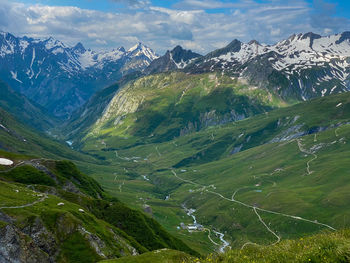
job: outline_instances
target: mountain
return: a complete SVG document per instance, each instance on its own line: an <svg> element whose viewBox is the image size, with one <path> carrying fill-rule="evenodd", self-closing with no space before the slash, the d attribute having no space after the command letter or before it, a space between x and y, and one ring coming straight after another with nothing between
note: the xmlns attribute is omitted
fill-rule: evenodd
<svg viewBox="0 0 350 263"><path fill-rule="evenodd" d="M153 60L149 66L143 71L146 74L151 74L164 72L171 71L179 69L183 69L188 64L196 58L202 56L189 50L184 50L181 46L177 46L172 50L170 51L168 50L165 55L160 57L157 59Z"/></svg>
<svg viewBox="0 0 350 263"><path fill-rule="evenodd" d="M307 100L311 98L342 92L350 90L350 80L349 76L350 70L350 32L345 32L340 34L323 37L319 35L312 33L293 35L287 39L279 42L274 45L267 45L261 44L256 41L252 41L248 43L243 43L238 40L232 41L229 45L224 48L216 50L204 56L197 59L185 68L185 71L191 73L198 73L220 71L238 77L245 79L252 85L260 87L266 87L274 91L286 100Z"/></svg>
<svg viewBox="0 0 350 263"><path fill-rule="evenodd" d="M57 125L57 121L55 117L48 113L44 108L29 100L24 96L16 92L12 89L5 83L0 80L0 107L9 112L19 120L23 123L34 128L42 131L46 131L52 128Z"/></svg>
<svg viewBox="0 0 350 263"><path fill-rule="evenodd" d="M73 47L69 47L60 41L51 37L46 39L36 39L25 37L16 37L9 33L0 32L0 78L16 90L42 106L55 115L61 117L66 117L72 112L88 100L92 94L98 90L115 82L124 75L132 72L141 70L148 66L152 61L158 57L152 50L140 43L126 51L123 47L110 51L106 51L96 52L86 48L80 43Z"/></svg>
<svg viewBox="0 0 350 263"><path fill-rule="evenodd" d="M108 105L115 95L118 90L129 82L138 78L143 75L139 72L134 72L123 77L115 84L101 90L96 93L81 107L78 110L74 111L64 124L56 130L58 134L63 134L63 138L70 140L74 139L76 142L78 138L83 139L85 132L97 121L106 109Z"/></svg>
<svg viewBox="0 0 350 263"><path fill-rule="evenodd" d="M120 83L105 89L98 93L80 110L69 121L63 133L67 135L66 139L79 144L83 138L93 141L103 139L108 145L116 147L132 142L137 144L158 141L165 141L210 127L244 119L269 110L286 105L284 101L265 89L258 89L224 75L211 73L191 75L180 72L168 72L141 77Z"/></svg>
<svg viewBox="0 0 350 263"><path fill-rule="evenodd" d="M120 129L129 132L123 134L127 137L143 134L142 137L161 138L154 133L162 134L163 140L193 132L209 127L249 117L276 107L286 106L315 97L322 97L326 95L347 91L350 87L347 81L350 70L347 63L350 59L350 42L348 37L349 33L345 32L341 34L325 37L311 33L294 35L288 39L271 46L261 44L256 41L245 43L235 40L225 47L214 51L204 56L185 50L178 46L171 51L167 51L165 55L153 61L142 73L146 76L138 75L139 79L135 81L131 80L130 84L118 85L122 90L113 89L113 95L106 90L95 97L75 115L76 124L67 129L74 130L73 126L81 138L89 133L107 131L111 134ZM96 115L89 117L86 113L91 111L91 105L97 105L99 109ZM74 134L68 131L72 139ZM159 72L168 72L163 75ZM181 75L182 71L187 75Z"/></svg>

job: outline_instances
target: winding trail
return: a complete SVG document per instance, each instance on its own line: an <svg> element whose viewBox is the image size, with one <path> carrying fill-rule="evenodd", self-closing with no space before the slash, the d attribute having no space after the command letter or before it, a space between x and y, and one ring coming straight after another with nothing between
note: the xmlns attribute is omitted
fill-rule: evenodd
<svg viewBox="0 0 350 263"><path fill-rule="evenodd" d="M281 239L278 235L269 228L258 213L257 210L259 211L268 213L285 217L291 218L295 220L303 221L321 226L328 228L334 231L336 231L336 229L329 225L322 223L321 223L316 220L312 220L300 217L301 216L296 216L278 212L265 209L250 205L235 199L234 200L234 195L237 191L237 189L233 195L233 198L230 199L217 192L215 192L211 190L205 189L209 186L202 185L194 182L190 180L184 179L178 176L174 170L173 169L171 170L175 177L184 182L197 186L204 187L204 189L203 190L207 192L215 195L220 197L222 199L227 201L236 203L246 207L249 208L253 209L255 213L258 217L259 221L266 227L268 231L274 235L277 239L277 241L271 245L277 244ZM248 242L243 245L243 249L245 245L252 244L256 244L251 242Z"/></svg>
<svg viewBox="0 0 350 263"><path fill-rule="evenodd" d="M340 128L341 127L339 127L335 129L335 136L338 137L339 136L338 131Z"/></svg>
<svg viewBox="0 0 350 263"><path fill-rule="evenodd" d="M158 149L158 146L155 147L155 148L160 158L162 156Z"/></svg>
<svg viewBox="0 0 350 263"><path fill-rule="evenodd" d="M0 211L2 209L15 209L24 208L28 207L33 206L38 203L43 202L46 198L47 200L48 196L47 194L43 194L43 196L39 199L31 203L26 204L24 205L16 206L0 207Z"/></svg>
<svg viewBox="0 0 350 263"><path fill-rule="evenodd" d="M225 197L221 194L213 191L207 190L204 191L211 193L220 197L223 199L228 201L237 203L242 205L246 207L254 209L255 208L260 211L268 213L282 216L291 218L297 220L299 220L315 224L323 226L335 231L336 229L331 226L328 225L323 223L319 223L318 221L306 219L299 216L289 215L290 214L281 213L265 209L250 205L242 202L235 199L233 200Z"/></svg>
<svg viewBox="0 0 350 263"><path fill-rule="evenodd" d="M234 200L235 195L241 190L249 188L253 188L254 187L245 186L240 188L239 188L235 190L231 197L231 200Z"/></svg>
<svg viewBox="0 0 350 263"><path fill-rule="evenodd" d="M312 171L310 171L310 163L318 158L319 157L315 154L313 153L311 154L315 157L313 158L307 162L307 170L309 176L310 174L314 172Z"/></svg>
<svg viewBox="0 0 350 263"><path fill-rule="evenodd" d="M125 183L125 180L123 180L123 181L119 186L119 191L122 192L122 187Z"/></svg>
<svg viewBox="0 0 350 263"><path fill-rule="evenodd" d="M22 161L21 161L13 166L6 170L0 171L0 173L6 173L16 168L21 166L28 165L32 166L38 169L38 167L45 167L38 162L43 161L49 161L49 159L41 158L39 159L33 159Z"/></svg>
<svg viewBox="0 0 350 263"><path fill-rule="evenodd" d="M214 245L219 246L221 245L217 243L211 238L211 230L207 228L202 228L206 231L208 231L208 237L209 239Z"/></svg>
<svg viewBox="0 0 350 263"><path fill-rule="evenodd" d="M243 244L240 250L242 250L248 245L262 246L258 244L253 242L247 242Z"/></svg>
<svg viewBox="0 0 350 263"><path fill-rule="evenodd" d="M262 219L258 212L257 211L255 206L253 209L255 213L258 217L259 221L265 226L268 231L274 235L277 239L278 240L270 245L271 246L272 246L280 242L281 241L281 237L276 234L276 233L272 231Z"/></svg>
<svg viewBox="0 0 350 263"><path fill-rule="evenodd" d="M310 171L310 163L318 158L318 156L316 154L305 149L303 147L302 142L301 144L300 139L297 139L297 144L300 151L309 155L313 155L315 157L313 158L306 163L307 168L306 169L309 176L314 171Z"/></svg>

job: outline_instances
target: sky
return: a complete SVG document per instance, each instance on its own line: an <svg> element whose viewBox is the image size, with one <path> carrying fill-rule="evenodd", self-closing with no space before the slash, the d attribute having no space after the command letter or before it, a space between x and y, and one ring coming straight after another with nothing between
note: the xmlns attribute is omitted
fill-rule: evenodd
<svg viewBox="0 0 350 263"><path fill-rule="evenodd" d="M80 42L86 47L95 50L108 50L122 46L129 48L139 42L148 46L161 55L167 50L179 45L197 52L203 54L226 45L234 39L246 42L254 39L264 44L273 44L288 37L294 33L314 32L322 35L328 35L350 30L350 1L319 0L152 0L0 0L0 30L11 33L17 36L27 36L37 38L43 38L51 36L71 46Z"/></svg>

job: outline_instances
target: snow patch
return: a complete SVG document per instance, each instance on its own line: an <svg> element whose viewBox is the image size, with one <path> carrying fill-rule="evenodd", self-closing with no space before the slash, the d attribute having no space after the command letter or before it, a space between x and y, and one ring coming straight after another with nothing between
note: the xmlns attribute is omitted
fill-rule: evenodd
<svg viewBox="0 0 350 263"><path fill-rule="evenodd" d="M0 165L2 165L9 166L13 164L13 161L5 158L0 158Z"/></svg>
<svg viewBox="0 0 350 263"><path fill-rule="evenodd" d="M17 72L10 71L12 79L17 80L15 81L19 81L18 82L23 84L23 82L17 78Z"/></svg>

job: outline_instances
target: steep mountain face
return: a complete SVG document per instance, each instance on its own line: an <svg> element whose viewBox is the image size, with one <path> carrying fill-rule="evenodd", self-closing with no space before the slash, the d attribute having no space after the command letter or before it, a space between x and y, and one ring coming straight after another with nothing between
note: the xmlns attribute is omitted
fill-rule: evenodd
<svg viewBox="0 0 350 263"><path fill-rule="evenodd" d="M128 82L136 79L143 75L139 72L134 72L136 73L129 74L122 78L115 84L101 90L96 93L81 107L77 110L73 112L69 118L59 130L58 134L63 134L66 139L79 138L83 138L86 130L91 126L99 119L118 90Z"/></svg>
<svg viewBox="0 0 350 263"><path fill-rule="evenodd" d="M232 41L227 47L212 52L203 57L197 59L185 68L185 72L196 73L219 71L224 72L247 80L252 84L262 87L267 87L273 90L285 99L290 100L307 100L314 97L318 97L346 91L350 89L349 75L350 71L350 32L343 32L345 33L324 37L312 33L293 35L289 38L274 45L264 45L254 41L247 43L243 43L237 40Z"/></svg>
<svg viewBox="0 0 350 263"><path fill-rule="evenodd" d="M29 100L24 96L16 92L12 89L5 83L0 80L0 107L9 112L19 120L27 125L37 129L43 131L47 130L51 128L56 124L57 120L47 112L44 108Z"/></svg>
<svg viewBox="0 0 350 263"><path fill-rule="evenodd" d="M136 45L127 51L123 47L107 52L96 52L89 49L87 51L80 42L74 47L68 47L63 43L52 38L44 39L36 39L25 37L16 37L8 33L0 32L0 78L12 86L13 88L44 107L57 116L64 117L83 104L93 93L102 88L113 83L126 74L146 68L157 56L152 50L140 43Z"/></svg>
<svg viewBox="0 0 350 263"><path fill-rule="evenodd" d="M151 74L164 72L171 71L179 69L183 69L185 67L192 61L196 58L200 57L202 56L190 50L184 50L181 46L177 46L172 50L170 51L168 50L165 55L154 60L144 71L145 74Z"/></svg>
<svg viewBox="0 0 350 263"><path fill-rule="evenodd" d="M281 107L286 105L284 101L275 96L266 89L258 89L224 75L211 73L191 75L180 72L173 72L144 76L135 80L131 80L117 87L116 86L105 89L92 98L86 106L70 122L65 133L68 135L67 140L72 140L76 146L81 145L81 139L90 144L102 140L111 147L117 148L121 145L127 144L165 141L214 126L241 120L259 113L266 112L276 107ZM96 113L93 117L89 112Z"/></svg>

